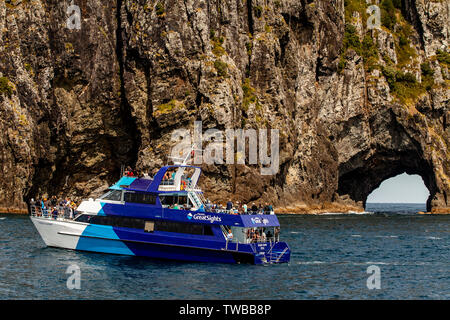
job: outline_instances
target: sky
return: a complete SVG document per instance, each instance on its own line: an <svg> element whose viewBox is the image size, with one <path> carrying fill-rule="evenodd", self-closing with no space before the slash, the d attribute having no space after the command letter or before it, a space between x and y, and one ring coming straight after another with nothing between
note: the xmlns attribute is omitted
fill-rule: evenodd
<svg viewBox="0 0 450 320"><path fill-rule="evenodd" d="M428 189L426 188L422 179L419 175L409 175L404 173L392 178L386 180L381 183L380 187L374 190L367 198L367 203L426 203L429 193Z"/></svg>

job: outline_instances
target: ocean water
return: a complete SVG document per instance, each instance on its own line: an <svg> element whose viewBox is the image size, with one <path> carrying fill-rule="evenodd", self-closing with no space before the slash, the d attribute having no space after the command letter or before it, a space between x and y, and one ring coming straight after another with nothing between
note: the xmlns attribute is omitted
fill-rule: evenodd
<svg viewBox="0 0 450 320"><path fill-rule="evenodd" d="M416 211L425 211L424 205L398 204L368 204L366 214L286 215L280 215L279 219L282 226L281 238L288 243L292 251L290 264L263 266L173 262L134 257L81 252L46 247L28 217L0 214L0 299L290 299L450 299L450 216L417 215ZM67 282L70 276L66 271L70 265L79 265L81 277L80 289L68 289ZM379 289L368 289L367 284L368 278L374 275L367 269L372 266L379 267Z"/></svg>

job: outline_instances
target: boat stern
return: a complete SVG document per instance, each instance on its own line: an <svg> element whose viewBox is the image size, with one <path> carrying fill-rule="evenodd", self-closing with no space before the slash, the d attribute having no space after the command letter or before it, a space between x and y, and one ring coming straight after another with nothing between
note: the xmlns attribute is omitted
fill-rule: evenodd
<svg viewBox="0 0 450 320"><path fill-rule="evenodd" d="M291 252L289 246L284 242L278 242L274 243L260 243L256 244L255 257L255 264L266 264L287 263L290 261L290 256Z"/></svg>

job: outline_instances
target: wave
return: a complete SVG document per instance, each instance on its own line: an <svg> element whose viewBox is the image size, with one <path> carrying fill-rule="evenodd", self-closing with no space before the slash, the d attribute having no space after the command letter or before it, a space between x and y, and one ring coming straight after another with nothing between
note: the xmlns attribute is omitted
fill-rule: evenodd
<svg viewBox="0 0 450 320"><path fill-rule="evenodd" d="M333 212L315 213L311 213L314 215L369 215L374 213L375 212L368 211L358 212L354 211L350 211L348 212Z"/></svg>

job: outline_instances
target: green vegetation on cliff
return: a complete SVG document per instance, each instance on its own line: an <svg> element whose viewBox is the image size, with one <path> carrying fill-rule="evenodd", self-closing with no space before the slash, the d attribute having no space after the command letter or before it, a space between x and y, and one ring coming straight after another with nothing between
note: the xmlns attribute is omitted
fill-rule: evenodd
<svg viewBox="0 0 450 320"><path fill-rule="evenodd" d="M219 57L225 54L226 52L224 48L222 46L224 42L224 37L219 37L215 36L215 31L211 29L210 34L211 44L213 48L212 49L213 54Z"/></svg>
<svg viewBox="0 0 450 320"><path fill-rule="evenodd" d="M387 81L391 91L401 102L405 102L409 99L415 99L421 94L425 92L423 84L419 83L414 75L408 72L404 72L400 71L396 68L387 66L382 68L382 72Z"/></svg>
<svg viewBox="0 0 450 320"><path fill-rule="evenodd" d="M164 4L160 2L158 2L155 7L156 13L156 14L158 17L162 17L164 15L165 11Z"/></svg>
<svg viewBox="0 0 450 320"><path fill-rule="evenodd" d="M9 79L6 77L0 77L0 94L5 94L10 98L13 92L13 88L9 85Z"/></svg>
<svg viewBox="0 0 450 320"><path fill-rule="evenodd" d="M247 112L250 104L256 103L257 102L257 98L255 94L255 90L250 84L250 79L248 78L247 77L242 85L243 95L243 100L242 105L243 109Z"/></svg>
<svg viewBox="0 0 450 320"><path fill-rule="evenodd" d="M224 62L220 60L215 60L214 65L215 69L216 69L218 76L222 77L226 77L227 75L228 65Z"/></svg>
<svg viewBox="0 0 450 320"><path fill-rule="evenodd" d="M414 30L411 24L402 16L402 0L383 0L379 2L382 30L368 30L366 24L368 16L366 10L369 5L366 1L356 0L345 0L345 14L346 22L342 48L338 69L339 73L346 67L348 50L352 49L363 58L365 68L369 73L374 69L379 69L388 83L392 95L401 102L414 101L422 94L432 89L434 82L434 72L427 60L420 65L416 59L418 55L414 46ZM379 32L390 33L394 39L396 63L388 52L379 52L379 48L376 43ZM447 67L450 63L450 55L444 51L438 50L436 57L440 64ZM419 67L422 78L420 82L413 74L418 71ZM357 27L360 23L363 30L362 36L358 34ZM359 12L360 21L356 21L354 11Z"/></svg>
<svg viewBox="0 0 450 320"><path fill-rule="evenodd" d="M356 27L350 24L345 24L345 31L343 41L343 49L339 63L338 70L341 71L345 68L346 64L346 54L349 49L353 49L357 54L363 58L365 67L370 71L374 68L378 61L378 50L375 44L373 39L370 34L366 34L361 42L357 33Z"/></svg>
<svg viewBox="0 0 450 320"><path fill-rule="evenodd" d="M450 67L450 54L447 52L441 50L437 50L436 55L437 59L439 62L447 67Z"/></svg>

